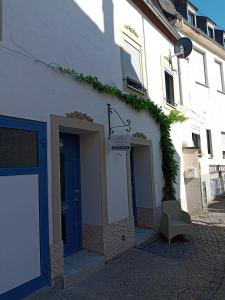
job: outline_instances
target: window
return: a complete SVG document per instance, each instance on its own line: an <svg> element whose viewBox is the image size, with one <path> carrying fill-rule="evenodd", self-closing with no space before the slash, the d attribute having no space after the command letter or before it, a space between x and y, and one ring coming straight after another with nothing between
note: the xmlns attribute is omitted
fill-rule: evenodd
<svg viewBox="0 0 225 300"><path fill-rule="evenodd" d="M194 26L196 26L196 23L195 14L189 10L188 11L188 22Z"/></svg>
<svg viewBox="0 0 225 300"><path fill-rule="evenodd" d="M145 90L143 86L142 62L141 46L133 40L126 35L124 35L123 47L123 51L124 73L125 77L124 79L127 85L139 91L144 92Z"/></svg>
<svg viewBox="0 0 225 300"><path fill-rule="evenodd" d="M208 153L212 158L213 154L212 141L211 133L211 130L207 129L206 131L207 141L207 145Z"/></svg>
<svg viewBox="0 0 225 300"><path fill-rule="evenodd" d="M30 131L24 130L7 128L1 127L0 130L0 168L30 168L38 166L38 136L37 132Z"/></svg>
<svg viewBox="0 0 225 300"><path fill-rule="evenodd" d="M206 58L205 53L202 52L196 49L195 48L192 54L192 58L191 58L194 71L194 77L196 82L207 86L208 84L207 70L206 63Z"/></svg>
<svg viewBox="0 0 225 300"><path fill-rule="evenodd" d="M221 138L222 150L222 154L224 160L225 158L225 132L221 132Z"/></svg>
<svg viewBox="0 0 225 300"><path fill-rule="evenodd" d="M174 97L174 86L173 77L169 72L165 70L165 83L166 99L167 103L172 104L170 105L174 105L175 104Z"/></svg>
<svg viewBox="0 0 225 300"><path fill-rule="evenodd" d="M199 148L198 151L199 154L201 154L201 145L200 134L192 133L192 137L193 147Z"/></svg>
<svg viewBox="0 0 225 300"><path fill-rule="evenodd" d="M214 29L212 27L208 26L208 36L213 39L214 39Z"/></svg>
<svg viewBox="0 0 225 300"><path fill-rule="evenodd" d="M225 90L224 82L223 65L222 63L216 60L215 61L215 77L216 87L217 91L221 91L224 92Z"/></svg>

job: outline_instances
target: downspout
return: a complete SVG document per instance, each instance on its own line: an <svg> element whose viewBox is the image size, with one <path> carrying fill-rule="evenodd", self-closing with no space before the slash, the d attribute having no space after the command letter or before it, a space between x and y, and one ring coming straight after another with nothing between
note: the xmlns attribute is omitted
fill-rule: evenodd
<svg viewBox="0 0 225 300"><path fill-rule="evenodd" d="M182 80L181 76L182 78L181 67L180 60L178 57L177 61L178 59L178 75L179 85L180 101L180 105L183 105L183 91Z"/></svg>

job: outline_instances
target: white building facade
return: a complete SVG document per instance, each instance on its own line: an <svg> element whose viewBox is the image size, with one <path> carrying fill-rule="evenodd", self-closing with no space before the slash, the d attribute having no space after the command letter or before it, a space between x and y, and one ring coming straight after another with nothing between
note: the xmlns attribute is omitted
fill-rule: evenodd
<svg viewBox="0 0 225 300"><path fill-rule="evenodd" d="M224 40L225 38L224 31L220 29L216 26L215 22L207 17L199 15L198 10L190 1L173 1L175 5L171 4L170 8L166 10L162 5L161 9L176 29L177 29L181 36L191 38L193 45L193 50L190 56L186 59L180 60L180 67L179 71L181 84L179 109L185 114L188 120L181 125L182 131L182 150L179 154L181 161L180 175L181 181L180 195L183 207L193 214L201 213L206 205L210 204L214 200L224 196L224 172L225 168L224 157L224 136L225 125L223 119L225 104L224 66L225 56ZM163 4L164 1L158 1Z"/></svg>
<svg viewBox="0 0 225 300"><path fill-rule="evenodd" d="M98 77L101 82L114 86L125 92L134 93L143 97L149 97L158 105L164 107L166 112L170 112L173 107L170 102L174 100L180 104L180 98L177 59L173 60L173 69L168 59L179 36L163 15L150 3L144 1L108 0L84 1L80 0L54 1L29 1L1 0L2 21L0 49L1 61L0 79L1 83L0 148L0 180L1 200L3 208L0 212L0 231L3 238L0 253L0 295L5 299L18 299L30 292L45 285L63 282L65 260L81 250L85 249L109 259L134 245L135 226L153 228L157 226L157 210L160 209L164 182L162 170L159 127L149 114L136 112L116 98L97 92L85 83L77 82L56 70L57 66L70 67L77 72ZM109 140L109 119L116 135L124 135L126 127L116 127L124 125L116 112L121 116L123 121L130 120L131 151L111 151ZM175 149L179 155L182 149L180 125L176 125ZM180 185L178 181L176 198L180 198ZM109 116L107 103L111 105L113 113ZM171 81L173 86L173 100L171 96Z"/></svg>

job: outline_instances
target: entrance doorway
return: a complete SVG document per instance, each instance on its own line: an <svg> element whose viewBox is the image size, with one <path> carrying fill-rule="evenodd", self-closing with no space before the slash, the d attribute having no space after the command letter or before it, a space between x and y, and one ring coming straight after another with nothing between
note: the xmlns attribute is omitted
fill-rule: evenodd
<svg viewBox="0 0 225 300"><path fill-rule="evenodd" d="M67 256L79 251L82 247L82 224L81 201L80 166L80 141L78 135L70 134L60 133L60 177L61 199L61 215L62 237L64 248L64 256Z"/></svg>
<svg viewBox="0 0 225 300"><path fill-rule="evenodd" d="M130 155L130 159L131 175L131 182L132 198L132 203L133 211L134 223L136 227L137 225L137 213L136 196L136 190L135 179L135 175L134 158L134 152L133 148L131 148Z"/></svg>

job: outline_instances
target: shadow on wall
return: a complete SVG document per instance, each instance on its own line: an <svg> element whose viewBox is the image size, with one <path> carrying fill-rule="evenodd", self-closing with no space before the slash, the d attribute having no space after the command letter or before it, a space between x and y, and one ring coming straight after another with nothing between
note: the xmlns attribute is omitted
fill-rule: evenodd
<svg viewBox="0 0 225 300"><path fill-rule="evenodd" d="M23 45L23 48L32 53L38 58L42 59L48 63L53 62L73 68L78 72L98 76L103 83L115 84L118 88L122 89L123 85L123 81L121 69L121 47L115 43L114 20L114 5L112 0L108 0L96 1L95 5L101 5L102 15L98 14L100 19L103 15L103 23L99 28L74 0L56 0L36 1L32 4L25 0L21 0L20 3L12 2L14 6L17 5L18 13L16 19L12 23L11 27L12 31L12 37L14 37L18 45ZM125 53L126 57L126 62L128 61L131 69L129 71L138 78L138 75L133 67L131 57L129 53ZM93 1L89 0L84 4L80 1L87 11L90 6L93 5ZM178 175L177 180L178 185L177 192L178 193L180 184L180 178ZM12 10L10 1L6 3L6 7ZM180 165L180 156L176 153L175 157ZM22 30L23 35L17 34L17 30ZM97 15L92 18L97 19ZM24 15L24 11L28 12ZM177 198L180 198L178 194Z"/></svg>

